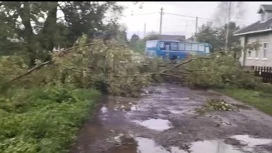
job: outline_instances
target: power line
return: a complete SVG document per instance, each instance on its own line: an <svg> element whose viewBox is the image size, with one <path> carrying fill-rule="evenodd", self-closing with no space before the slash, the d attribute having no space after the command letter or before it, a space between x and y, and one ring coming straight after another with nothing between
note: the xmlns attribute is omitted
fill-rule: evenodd
<svg viewBox="0 0 272 153"><path fill-rule="evenodd" d="M163 13L166 14L177 16L183 17L194 18L194 19L197 17L191 16L178 14L170 13ZM198 17L198 19L206 20L211 21L213 21L213 19L209 18ZM246 22L235 21L235 22L240 23L247 24L251 24Z"/></svg>
<svg viewBox="0 0 272 153"><path fill-rule="evenodd" d="M144 15L157 14L159 12L155 12L151 13L138 14L126 15L122 17L125 17L138 16Z"/></svg>
<svg viewBox="0 0 272 153"><path fill-rule="evenodd" d="M197 17L193 16L190 16L178 14L168 13L164 13L166 14L178 16L186 17L190 18L194 18L195 19ZM205 18L199 17L198 18L199 19L212 20L212 19Z"/></svg>

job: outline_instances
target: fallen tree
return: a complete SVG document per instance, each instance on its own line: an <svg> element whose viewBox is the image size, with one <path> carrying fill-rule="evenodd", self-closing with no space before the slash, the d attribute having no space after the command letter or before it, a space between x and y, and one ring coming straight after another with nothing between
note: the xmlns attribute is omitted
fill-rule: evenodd
<svg viewBox="0 0 272 153"><path fill-rule="evenodd" d="M69 84L76 87L85 88L94 87L107 94L126 96L138 96L142 88L154 81L158 82L173 81L181 83L193 87L209 88L210 87L220 87L226 85L233 85L245 88L254 88L259 81L252 73L243 70L238 61L233 57L231 52L228 54L214 53L208 56L200 57L196 56L183 60L175 62L158 59L148 59L141 55L137 55L131 50L127 46L121 45L115 40L107 41L106 43L101 40L94 40L90 43L85 35L77 41L73 47L59 52L52 53L52 61L38 62L36 66L17 76L11 78L7 83L24 83L25 86L56 85Z"/></svg>

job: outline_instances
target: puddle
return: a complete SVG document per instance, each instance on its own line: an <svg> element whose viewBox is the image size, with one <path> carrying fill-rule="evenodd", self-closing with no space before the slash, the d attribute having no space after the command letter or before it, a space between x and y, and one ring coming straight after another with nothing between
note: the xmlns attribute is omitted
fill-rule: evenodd
<svg viewBox="0 0 272 153"><path fill-rule="evenodd" d="M148 128L153 130L162 131L166 130L171 128L172 126L171 122L169 120L157 119L148 119L150 120L140 121L132 121L139 124L140 124L140 125Z"/></svg>
<svg viewBox="0 0 272 153"><path fill-rule="evenodd" d="M238 150L232 146L227 144L222 141L217 140L213 140L211 141L200 141L192 143L192 144L189 150L192 152L190 153L245 153Z"/></svg>
<svg viewBox="0 0 272 153"><path fill-rule="evenodd" d="M119 111L119 110L127 112L130 111L134 111L139 110L139 108L137 104L135 103L139 100L136 98L119 97L117 97L109 96L108 98L108 102L101 108L101 112L103 113L107 113L110 110Z"/></svg>
<svg viewBox="0 0 272 153"><path fill-rule="evenodd" d="M103 114L108 112L108 108L104 106L101 108L101 111Z"/></svg>
<svg viewBox="0 0 272 153"><path fill-rule="evenodd" d="M128 138L123 141L123 144L124 145L115 147L110 150L111 153L171 153L188 153L184 151L179 149L178 147L171 147L168 149L165 148L155 143L154 140L146 138L140 137L136 137L134 138Z"/></svg>
<svg viewBox="0 0 272 153"><path fill-rule="evenodd" d="M268 139L258 138L251 137L248 135L238 135L230 137L233 138L242 142L245 142L243 143L250 147L252 147L260 145L272 144L272 139Z"/></svg>
<svg viewBox="0 0 272 153"><path fill-rule="evenodd" d="M122 145L117 146L111 149L111 153L249 153L247 149L241 148L237 148L231 145L227 144L222 140L209 140L193 142L190 146L189 150L185 150L181 149L178 147L172 146L168 148L164 148L163 146L159 145L153 140L148 138L138 137L132 138L134 137L132 137L128 138L122 139ZM271 140L270 141L266 140L262 139L263 141L261 142L258 140L253 139L249 137L243 136L234 136L242 140L246 139L248 142L252 143L251 146L260 145L260 144L269 143ZM255 152L251 150L250 153L251 153Z"/></svg>
<svg viewBox="0 0 272 153"><path fill-rule="evenodd" d="M175 153L187 153L181 150L176 147L171 147L169 150L159 145L158 145L151 139L144 138L138 137L139 138L135 138L138 143L137 153L170 153L168 152Z"/></svg>

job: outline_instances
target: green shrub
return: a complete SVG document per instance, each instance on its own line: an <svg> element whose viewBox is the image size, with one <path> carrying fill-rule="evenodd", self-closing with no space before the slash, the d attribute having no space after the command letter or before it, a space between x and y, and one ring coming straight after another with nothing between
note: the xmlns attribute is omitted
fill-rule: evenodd
<svg viewBox="0 0 272 153"><path fill-rule="evenodd" d="M26 89L10 89L6 94L1 96L0 107L0 150L4 153L35 153L39 152L44 153L63 153L68 151L69 147L74 139L77 131L82 124L87 119L90 109L95 103L100 94L96 90L82 89L77 89L70 87L53 86L55 87L50 87Z"/></svg>

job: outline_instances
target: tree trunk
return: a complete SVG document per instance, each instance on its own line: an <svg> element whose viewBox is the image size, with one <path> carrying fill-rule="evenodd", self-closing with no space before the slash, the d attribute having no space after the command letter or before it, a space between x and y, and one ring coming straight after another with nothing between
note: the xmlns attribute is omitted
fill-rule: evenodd
<svg viewBox="0 0 272 153"><path fill-rule="evenodd" d="M35 53L34 36L33 29L31 25L30 14L30 3L28 2L23 2L24 6L20 11L21 16L23 25L24 25L25 29L23 32L26 40L27 42L27 48L29 59L29 66L33 66L35 64L35 60L34 51Z"/></svg>
<svg viewBox="0 0 272 153"><path fill-rule="evenodd" d="M41 43L42 48L48 52L47 57L46 55L45 61L50 61L51 59L51 57L49 53L52 51L56 44L56 40L55 38L57 27L57 22L56 24L57 18L57 12L58 2L50 2L50 8L48 14L48 16L44 24L42 31L39 36L41 41L40 43Z"/></svg>

